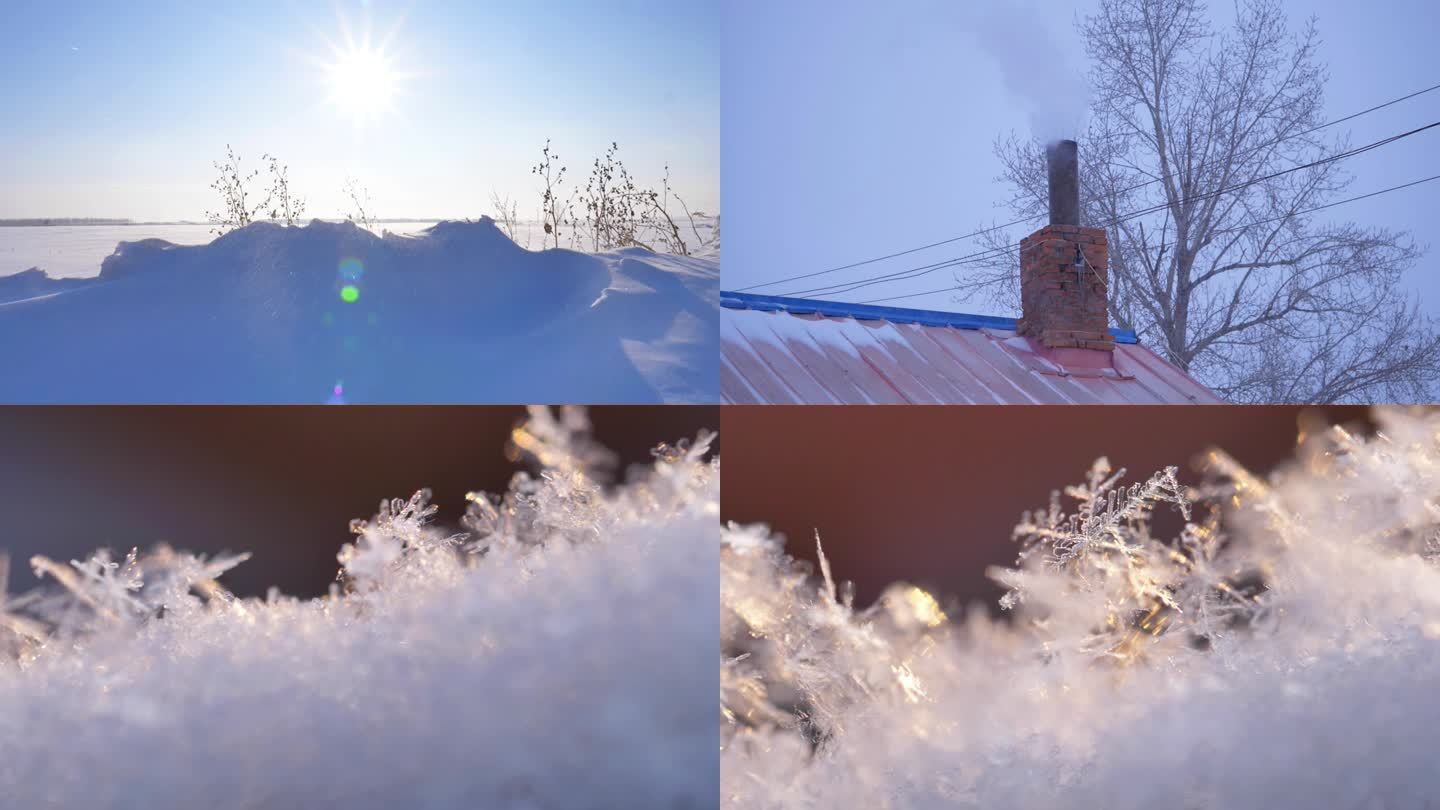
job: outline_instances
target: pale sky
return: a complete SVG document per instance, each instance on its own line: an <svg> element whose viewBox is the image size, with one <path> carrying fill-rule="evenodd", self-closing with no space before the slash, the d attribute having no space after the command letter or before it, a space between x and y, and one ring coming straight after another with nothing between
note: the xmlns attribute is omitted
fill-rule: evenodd
<svg viewBox="0 0 1440 810"><path fill-rule="evenodd" d="M348 176L368 187L373 214L382 217L472 217L489 212L492 189L518 200L522 217L533 216L540 196L530 171L547 137L569 168L569 182L582 185L591 161L613 141L637 181L658 186L664 165L691 206L712 213L719 207L720 64L718 0L554 0L541 4L481 0L329 3L256 0L239 3L4 0L0 16L7 43L0 51L0 97L7 112L0 139L0 218L115 217L139 220L201 220L217 203L212 165L230 143L252 168L267 151L289 164L292 185L309 200L309 216L339 217L348 206L340 192Z"/></svg>
<svg viewBox="0 0 1440 810"><path fill-rule="evenodd" d="M723 287L728 290L850 263L957 236L1014 219L1001 204L1009 187L993 180L1001 169L991 150L995 137L1013 130L1024 136L1078 114L1061 108L1064 100L1084 93L1087 58L1072 22L1098 5L1095 1L1010 0L958 3L939 0L902 0L880 4L734 0L723 19L724 186L728 210ZM1315 14L1323 41L1320 56L1331 72L1325 102L1327 121L1440 82L1434 37L1440 29L1440 5L1430 0L1286 0L1294 27ZM1356 179L1344 198L1440 173L1440 130L1433 130L1344 162ZM1433 242L1435 212L1440 210L1440 180L1330 210L1338 218L1410 230L1421 244ZM1339 126L1360 146L1440 119L1440 90ZM915 267L979 250L984 246L968 241L815 279L753 290L773 294ZM1411 271L1410 283L1428 312L1440 315L1440 258L1432 252ZM943 287L953 277L943 270L921 278L868 287L835 299L860 300ZM898 306L1005 315L986 301L959 302L948 292L890 302ZM1229 17L1232 3L1212 3L1218 21Z"/></svg>

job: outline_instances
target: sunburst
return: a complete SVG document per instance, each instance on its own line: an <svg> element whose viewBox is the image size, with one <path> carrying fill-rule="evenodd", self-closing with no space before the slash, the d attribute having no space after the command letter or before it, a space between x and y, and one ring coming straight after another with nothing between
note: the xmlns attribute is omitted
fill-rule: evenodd
<svg viewBox="0 0 1440 810"><path fill-rule="evenodd" d="M326 67L326 76L330 91L330 100L346 115L359 122L370 122L393 110L401 77L394 67L390 58L380 49L366 45L352 45L336 53L334 61Z"/></svg>
<svg viewBox="0 0 1440 810"><path fill-rule="evenodd" d="M359 124L373 123L394 112L408 74L401 70L391 44L399 25L377 41L372 39L368 18L362 22L359 37L354 34L348 21L342 18L340 22L342 37L340 44L330 44L327 59L318 63L325 81L329 103L344 116Z"/></svg>

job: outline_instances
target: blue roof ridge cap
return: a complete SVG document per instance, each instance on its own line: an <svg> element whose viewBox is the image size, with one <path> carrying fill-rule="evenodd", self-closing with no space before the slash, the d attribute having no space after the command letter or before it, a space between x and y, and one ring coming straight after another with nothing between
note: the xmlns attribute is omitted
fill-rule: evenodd
<svg viewBox="0 0 1440 810"><path fill-rule="evenodd" d="M763 295L721 290L721 307L730 309L753 310L767 312L781 311L797 315L815 314L830 317L848 317L857 320L880 320L904 324L912 323L927 326L946 326L963 329L994 329L1015 331L1018 319L1002 317L812 299ZM1139 342L1134 331L1111 328L1109 332L1118 343L1135 344Z"/></svg>

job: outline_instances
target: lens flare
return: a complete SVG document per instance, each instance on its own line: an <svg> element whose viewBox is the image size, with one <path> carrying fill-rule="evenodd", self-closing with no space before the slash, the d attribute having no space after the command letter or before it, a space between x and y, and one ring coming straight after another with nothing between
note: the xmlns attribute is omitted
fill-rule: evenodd
<svg viewBox="0 0 1440 810"><path fill-rule="evenodd" d="M346 283L358 283L364 275L364 264L360 259L352 257L348 257L341 260L339 264L339 277Z"/></svg>
<svg viewBox="0 0 1440 810"><path fill-rule="evenodd" d="M343 286L340 292L341 299L346 303L354 303L358 301L360 293L358 287L352 284L348 284Z"/></svg>

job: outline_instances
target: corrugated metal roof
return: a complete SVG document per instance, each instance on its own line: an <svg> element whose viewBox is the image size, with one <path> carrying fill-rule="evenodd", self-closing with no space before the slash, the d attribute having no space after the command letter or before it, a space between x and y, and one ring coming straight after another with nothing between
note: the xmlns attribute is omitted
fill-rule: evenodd
<svg viewBox="0 0 1440 810"><path fill-rule="evenodd" d="M1202 385L1139 343L1133 331L1111 330L1117 343L1114 353L1069 349L1046 349L1036 341L1015 335L1015 319L867 305L721 292L721 400L727 404L1207 404L1223 402Z"/></svg>

